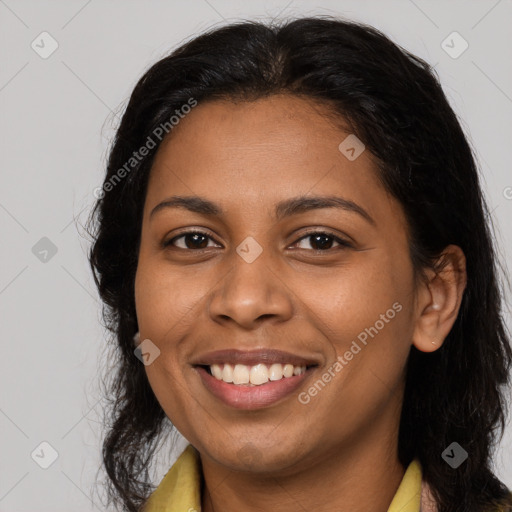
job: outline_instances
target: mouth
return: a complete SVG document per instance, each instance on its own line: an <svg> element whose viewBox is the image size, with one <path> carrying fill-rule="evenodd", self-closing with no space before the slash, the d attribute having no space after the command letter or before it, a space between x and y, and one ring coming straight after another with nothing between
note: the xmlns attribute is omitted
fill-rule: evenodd
<svg viewBox="0 0 512 512"><path fill-rule="evenodd" d="M262 363L252 365L221 363L222 364L202 365L197 365L211 376L226 383L238 386L242 385L249 386L261 386L270 382L274 382L305 374L305 372L318 365L294 365L290 363L283 364L279 363L274 363L270 365Z"/></svg>
<svg viewBox="0 0 512 512"><path fill-rule="evenodd" d="M260 350L245 352L234 350L225 350L206 354L195 361L192 365L199 375L204 386L213 396L225 404L238 409L256 409L270 406L280 401L295 391L321 363L319 361L276 350Z"/></svg>

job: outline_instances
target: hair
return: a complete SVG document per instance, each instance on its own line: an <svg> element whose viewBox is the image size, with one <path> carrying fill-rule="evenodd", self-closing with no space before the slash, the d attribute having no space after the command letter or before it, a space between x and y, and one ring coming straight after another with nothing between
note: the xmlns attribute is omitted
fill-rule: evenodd
<svg viewBox="0 0 512 512"><path fill-rule="evenodd" d="M347 123L375 159L378 177L385 189L401 204L408 223L411 261L418 278L428 269L439 271L443 249L450 244L458 245L465 253L468 280L457 319L441 348L429 354L412 347L408 358L397 454L404 467L418 457L440 512L481 511L512 505L509 491L492 471L493 452L502 438L507 416L506 390L510 377L512 349L501 309L504 296L490 215L482 192L473 152L430 64L404 50L375 28L359 23L319 16L269 23L243 21L210 30L185 43L148 69L135 86L109 152L103 193L94 206L89 220L93 241L88 257L103 304L103 321L110 332L115 354L114 371L109 370L109 428L103 442L103 462L108 476L108 501L130 512L138 511L152 492L148 469L165 429L167 419L148 382L144 367L134 355L133 335L138 331L134 293L142 217L150 169L161 140L141 159L132 160L134 150L155 139L155 128L163 125L192 98L199 103L221 99L231 101L251 101L277 94L295 95L327 106L335 117ZM466 461L454 471L440 455L454 440L470 454ZM131 169L113 185L113 178L129 161Z"/></svg>

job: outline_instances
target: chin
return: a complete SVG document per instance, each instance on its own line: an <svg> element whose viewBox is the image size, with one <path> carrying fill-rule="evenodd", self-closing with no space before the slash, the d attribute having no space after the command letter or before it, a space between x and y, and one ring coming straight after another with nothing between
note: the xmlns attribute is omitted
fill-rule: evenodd
<svg viewBox="0 0 512 512"><path fill-rule="evenodd" d="M259 443L255 441L246 441L242 440L237 443L227 447L217 444L207 451L208 456L214 459L218 463L234 471L248 471L263 474L282 473L290 470L301 463L303 457L303 453L297 450L297 444L284 444L280 439L270 445L268 442ZM247 437L244 439L251 439Z"/></svg>

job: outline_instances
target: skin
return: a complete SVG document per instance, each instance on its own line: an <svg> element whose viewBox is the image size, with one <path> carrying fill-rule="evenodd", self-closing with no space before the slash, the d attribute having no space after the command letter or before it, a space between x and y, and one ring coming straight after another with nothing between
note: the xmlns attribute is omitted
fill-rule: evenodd
<svg viewBox="0 0 512 512"><path fill-rule="evenodd" d="M464 254L456 245L447 247L443 256L447 266L440 275L428 270L428 279L417 283L409 255L407 223L400 204L387 193L377 179L375 164L368 150L351 162L337 148L350 132L334 125L325 105L292 96L278 95L252 102L213 101L201 103L177 125L159 149L150 175L143 217L140 250L135 287L136 307L141 339L149 338L162 352L145 370L156 398L175 427L199 450L205 482L201 505L206 512L216 511L307 510L386 511L407 469L398 462L398 430L403 393L405 365L412 344L425 353L439 349L456 319L466 282ZM203 353L228 348L242 349L276 348L317 359L320 364L298 391L271 406L252 411L231 409L210 394L189 361ZM403 307L307 405L297 399L348 350L358 334L376 323L397 301ZM293 197L335 195L353 201L372 217L374 224L355 212L334 208L312 209L277 221L273 216L276 203ZM150 218L151 209L172 195L199 196L219 204L222 215L197 214L182 208L162 208ZM250 235L264 250L256 260L248 264L235 250ZM319 233L327 231L352 244L343 247L330 237L323 246L304 232L310 228ZM164 249L161 244L194 228L212 238L180 238Z"/></svg>

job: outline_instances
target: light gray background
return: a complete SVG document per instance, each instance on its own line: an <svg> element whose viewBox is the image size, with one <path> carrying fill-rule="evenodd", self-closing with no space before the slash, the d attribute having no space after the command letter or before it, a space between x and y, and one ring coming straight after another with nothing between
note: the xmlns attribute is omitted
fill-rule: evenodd
<svg viewBox="0 0 512 512"><path fill-rule="evenodd" d="M241 18L261 19L309 14L340 15L375 25L404 47L435 65L452 105L459 114L477 152L485 179L485 189L498 233L500 253L510 268L512 251L512 181L510 157L512 106L511 33L512 3L506 0L454 1L399 0L391 1L245 1L220 0L160 1L42 1L0 0L0 56L1 160L0 219L1 230L0 303L3 354L1 374L0 427L1 431L0 512L106 510L92 486L100 460L100 427L102 404L98 388L98 365L106 354L100 319L100 307L86 259L89 243L80 232L94 199L91 191L101 183L107 149L120 113L132 89L144 70L181 42L207 28ZM512 488L512 429L510 425L497 456L497 473ZM58 459L47 469L39 468L30 455L44 440L58 452ZM440 45L455 30L470 44L467 50L455 60ZM47 30L60 46L45 60L30 47L33 40L42 47L40 33ZM40 238L48 237L58 250L43 263L31 250ZM173 455L154 473L158 481L173 460ZM49 458L49 449L39 450L40 460ZM507 322L511 326L510 307L506 306ZM460 40L449 44L460 50Z"/></svg>

